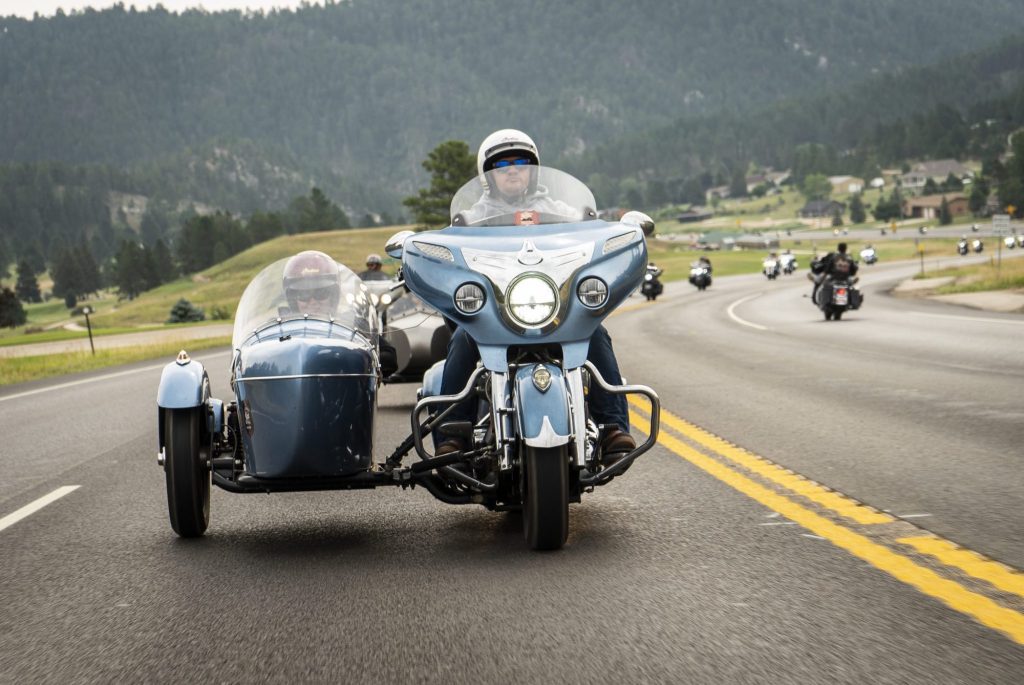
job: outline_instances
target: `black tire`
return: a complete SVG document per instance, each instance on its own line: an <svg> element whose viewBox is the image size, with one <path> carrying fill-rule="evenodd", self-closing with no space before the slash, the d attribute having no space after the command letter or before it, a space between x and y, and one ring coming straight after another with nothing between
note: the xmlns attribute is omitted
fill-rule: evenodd
<svg viewBox="0 0 1024 685"><path fill-rule="evenodd" d="M824 313L824 317L826 321L830 321L832 318L832 313L831 308L827 307L823 310Z"/></svg>
<svg viewBox="0 0 1024 685"><path fill-rule="evenodd" d="M207 457L202 447L202 423L205 418L202 408L167 410L164 427L165 433L165 470L169 515L172 528L179 536L187 538L202 536L209 525L211 480L211 473L205 462Z"/></svg>
<svg viewBox="0 0 1024 685"><path fill-rule="evenodd" d="M833 315L833 320L837 321L841 320L844 310L837 310Z"/></svg>
<svg viewBox="0 0 1024 685"><path fill-rule="evenodd" d="M554 448L524 448L523 504L522 509L524 535L527 545L533 550L554 550L563 547L568 535L568 452L565 446Z"/></svg>

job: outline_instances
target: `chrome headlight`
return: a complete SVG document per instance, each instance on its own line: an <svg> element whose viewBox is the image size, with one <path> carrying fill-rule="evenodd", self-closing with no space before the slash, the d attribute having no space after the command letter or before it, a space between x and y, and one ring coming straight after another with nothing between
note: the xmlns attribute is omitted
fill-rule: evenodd
<svg viewBox="0 0 1024 685"><path fill-rule="evenodd" d="M608 298L608 292L606 284L600 279L595 277L589 277L580 282L577 291L578 297L583 305L591 308L595 308L604 305Z"/></svg>
<svg viewBox="0 0 1024 685"><path fill-rule="evenodd" d="M482 289L477 284L471 283L465 283L458 288L454 297L454 301L457 309L461 312L467 314L472 314L477 312L483 307L485 300L485 295Z"/></svg>
<svg viewBox="0 0 1024 685"><path fill-rule="evenodd" d="M550 281L538 275L528 274L519 278L512 283L508 290L506 299L508 310L514 320L526 326L533 327L543 325L553 317L557 309L558 300L556 289Z"/></svg>

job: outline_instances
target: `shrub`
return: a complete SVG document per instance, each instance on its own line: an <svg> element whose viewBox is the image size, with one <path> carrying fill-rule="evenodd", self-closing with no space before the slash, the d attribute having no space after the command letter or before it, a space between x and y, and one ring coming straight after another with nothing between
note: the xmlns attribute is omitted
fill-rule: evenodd
<svg viewBox="0 0 1024 685"><path fill-rule="evenodd" d="M231 312L227 307L221 306L211 306L210 316L211 320L227 320L231 318Z"/></svg>
<svg viewBox="0 0 1024 685"><path fill-rule="evenodd" d="M206 319L204 310L195 306L187 300L182 298L170 309L170 316L166 323L178 323L202 321Z"/></svg>

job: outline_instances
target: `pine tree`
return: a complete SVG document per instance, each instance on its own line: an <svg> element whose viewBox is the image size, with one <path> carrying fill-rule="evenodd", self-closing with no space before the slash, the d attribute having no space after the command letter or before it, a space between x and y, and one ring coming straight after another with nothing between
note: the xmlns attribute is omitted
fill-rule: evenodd
<svg viewBox="0 0 1024 685"><path fill-rule="evenodd" d="M952 223L952 217L947 199L944 195L940 204L939 217L939 221L940 225L948 225Z"/></svg>
<svg viewBox="0 0 1024 685"><path fill-rule="evenodd" d="M851 223L856 224L864 223L866 219L866 214L861 195L858 193L852 196L850 204L850 219Z"/></svg>
<svg viewBox="0 0 1024 685"><path fill-rule="evenodd" d="M118 288L120 296L131 300L146 289L147 281L145 249L133 240L123 240L116 256L116 263L113 274L113 285Z"/></svg>
<svg viewBox="0 0 1024 685"><path fill-rule="evenodd" d="M37 303L42 301L40 290L36 276L27 260L22 260L18 261L17 270L17 280L15 290L17 296L20 301L32 303Z"/></svg>
<svg viewBox="0 0 1024 685"><path fill-rule="evenodd" d="M5 287L0 292L0 327L14 328L25 323L27 319L26 314L22 305L14 291Z"/></svg>
<svg viewBox="0 0 1024 685"><path fill-rule="evenodd" d="M450 140L439 145L431 151L422 165L431 175L430 187L418 191L417 195L405 198L402 203L409 208L416 222L427 227L443 226L448 224L451 201L457 191L476 174L476 161L464 141Z"/></svg>

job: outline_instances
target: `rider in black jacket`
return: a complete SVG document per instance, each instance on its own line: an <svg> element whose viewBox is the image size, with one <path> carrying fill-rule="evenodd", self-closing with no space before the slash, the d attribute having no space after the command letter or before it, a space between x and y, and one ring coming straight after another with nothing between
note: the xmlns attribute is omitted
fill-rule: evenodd
<svg viewBox="0 0 1024 685"><path fill-rule="evenodd" d="M814 283L811 299L817 305L817 294L820 287L825 278L852 277L857 273L858 265L847 253L847 245L844 241L837 245L837 251L828 253L823 257L812 262L809 276Z"/></svg>

